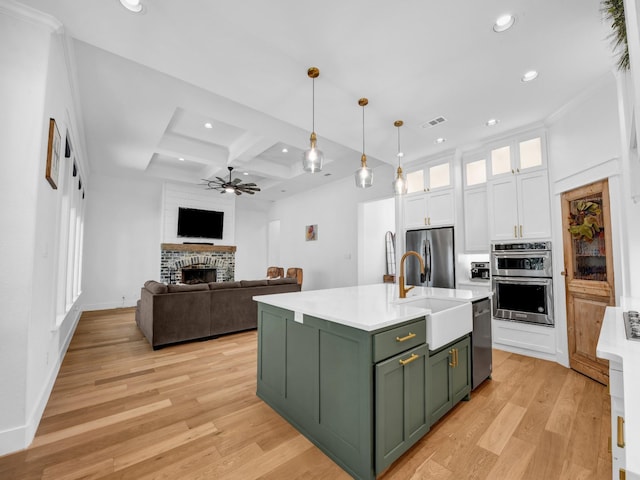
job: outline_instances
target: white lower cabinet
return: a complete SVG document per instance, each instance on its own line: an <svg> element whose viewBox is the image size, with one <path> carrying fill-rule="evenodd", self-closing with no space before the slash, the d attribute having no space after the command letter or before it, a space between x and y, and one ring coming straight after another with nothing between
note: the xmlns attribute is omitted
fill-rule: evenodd
<svg viewBox="0 0 640 480"><path fill-rule="evenodd" d="M609 374L609 386L611 398L611 436L612 470L612 479L622 478L621 472L625 471L626 461L625 438L625 423L624 386L623 382L622 365L616 362L610 361Z"/></svg>

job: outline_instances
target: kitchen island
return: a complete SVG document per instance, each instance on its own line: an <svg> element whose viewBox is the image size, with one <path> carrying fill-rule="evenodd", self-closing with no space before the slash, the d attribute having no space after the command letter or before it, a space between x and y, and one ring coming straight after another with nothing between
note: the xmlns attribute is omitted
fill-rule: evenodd
<svg viewBox="0 0 640 480"><path fill-rule="evenodd" d="M257 395L268 404L355 478L373 479L423 436L435 422L459 401L469 397L471 384L471 356L469 334L472 329L471 302L487 297L487 293L464 290L418 287L410 291L407 299L398 299L397 285L380 284L254 297L258 304L258 352Z"/></svg>

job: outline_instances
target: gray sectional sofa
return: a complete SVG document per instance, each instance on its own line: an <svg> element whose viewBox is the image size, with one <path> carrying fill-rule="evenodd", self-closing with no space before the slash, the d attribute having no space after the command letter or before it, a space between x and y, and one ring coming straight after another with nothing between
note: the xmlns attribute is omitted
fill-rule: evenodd
<svg viewBox="0 0 640 480"><path fill-rule="evenodd" d="M281 278L277 279L230 282L215 282L206 284L186 285L167 285L154 281L147 281L141 291L141 297L136 310L136 323L154 349L176 343L199 339L205 339L229 333L257 328L257 305L252 296L301 291L301 287L294 278Z"/></svg>

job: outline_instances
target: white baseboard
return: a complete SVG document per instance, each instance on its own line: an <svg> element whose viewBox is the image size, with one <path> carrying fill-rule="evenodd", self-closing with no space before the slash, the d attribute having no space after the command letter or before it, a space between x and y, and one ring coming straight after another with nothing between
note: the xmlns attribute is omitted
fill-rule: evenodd
<svg viewBox="0 0 640 480"><path fill-rule="evenodd" d="M131 301L121 302L108 302L96 304L87 304L83 306L83 311L109 310L114 309L123 308L127 308L136 307L137 300L133 302L135 303L131 303Z"/></svg>
<svg viewBox="0 0 640 480"><path fill-rule="evenodd" d="M495 349L517 354L530 357L537 358L550 361L561 364L557 359L555 355L538 351L526 349L509 345L497 343L493 342L493 348Z"/></svg>

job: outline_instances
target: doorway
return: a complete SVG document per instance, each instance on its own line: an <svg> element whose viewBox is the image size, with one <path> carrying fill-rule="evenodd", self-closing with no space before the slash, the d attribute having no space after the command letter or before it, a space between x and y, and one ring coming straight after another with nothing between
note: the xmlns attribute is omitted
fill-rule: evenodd
<svg viewBox="0 0 640 480"><path fill-rule="evenodd" d="M562 194L564 271L566 291L567 329L569 353L569 360L571 368L603 384L608 384L608 362L596 357L596 348L606 306L615 305L615 297L608 180L601 181L580 187Z"/></svg>

